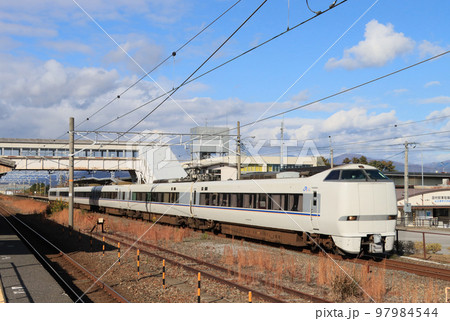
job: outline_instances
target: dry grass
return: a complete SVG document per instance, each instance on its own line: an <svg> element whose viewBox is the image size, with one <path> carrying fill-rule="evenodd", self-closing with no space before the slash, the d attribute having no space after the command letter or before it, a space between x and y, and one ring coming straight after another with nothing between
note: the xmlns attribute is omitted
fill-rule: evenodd
<svg viewBox="0 0 450 321"><path fill-rule="evenodd" d="M41 213L45 213L47 209L47 204L43 202L37 201L30 199L23 199L14 197L2 197L2 202L6 205L11 208L13 208L18 212L22 213L23 214Z"/></svg>

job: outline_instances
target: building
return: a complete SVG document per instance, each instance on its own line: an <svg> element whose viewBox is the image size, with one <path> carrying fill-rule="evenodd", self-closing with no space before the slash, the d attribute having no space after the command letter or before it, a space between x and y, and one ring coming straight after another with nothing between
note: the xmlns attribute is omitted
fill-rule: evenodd
<svg viewBox="0 0 450 321"><path fill-rule="evenodd" d="M192 178L204 180L235 180L237 177L237 166L238 156L222 156L224 157L219 157L196 160L184 163L183 166ZM241 174L269 172L280 172L280 157L256 156L257 157L247 156L241 156ZM295 169L309 167L315 167L320 166L322 161L320 157L307 156L305 157L285 157L283 170Z"/></svg>
<svg viewBox="0 0 450 321"><path fill-rule="evenodd" d="M405 215L404 210L405 201L404 188L404 172L392 172L385 174L394 181L396 188L398 206L400 222L399 223L403 225L430 226L449 227L450 213L450 173L408 173L408 202L411 206L411 215Z"/></svg>
<svg viewBox="0 0 450 321"><path fill-rule="evenodd" d="M404 213L404 206L405 202L403 190L397 190L398 207L400 216L404 222L400 222L407 225L430 226L449 227L450 217L450 186L445 188L419 189L412 189L408 191L408 203L411 204L411 216L405 218Z"/></svg>

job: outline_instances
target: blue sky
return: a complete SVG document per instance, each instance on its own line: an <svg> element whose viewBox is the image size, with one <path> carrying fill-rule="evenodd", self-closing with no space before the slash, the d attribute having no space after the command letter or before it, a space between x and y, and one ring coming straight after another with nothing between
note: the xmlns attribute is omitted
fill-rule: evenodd
<svg viewBox="0 0 450 321"><path fill-rule="evenodd" d="M99 113L92 115L143 75L143 70L150 70L233 4L236 0L187 1L175 0L76 0L18 0L0 2L0 137L57 138L67 130L68 118L74 115L76 123L91 117L77 129L93 130L183 82L263 1L242 0L234 8L162 66ZM240 58L184 87L135 129L185 132L197 125L234 127L238 119L242 124L314 101L389 73L450 49L449 22L450 3L446 1L427 1L350 0ZM328 136L332 136L336 154L358 153L376 157L387 157L397 154L392 160L401 161L402 143L406 140L419 143L411 154L412 161L419 160L422 151L427 161L440 161L448 159L450 117L431 121L420 121L450 115L450 99L449 54L443 57L366 86L285 115L286 138L297 141L300 148L304 139L312 139L322 153L327 154ZM205 72L314 15L302 0L269 0L198 73ZM282 116L243 128L244 136L255 136L255 140L277 139ZM132 127L160 101L156 101L102 129L123 131ZM325 10L334 1L309 0L312 10ZM444 132L436 135L412 136L430 132Z"/></svg>

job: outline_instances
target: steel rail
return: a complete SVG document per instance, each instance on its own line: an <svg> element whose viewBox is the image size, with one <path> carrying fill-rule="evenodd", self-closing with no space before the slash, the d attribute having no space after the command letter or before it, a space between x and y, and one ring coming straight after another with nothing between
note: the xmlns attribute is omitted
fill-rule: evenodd
<svg viewBox="0 0 450 321"><path fill-rule="evenodd" d="M102 289L109 295L118 302L121 303L130 303L130 302L117 292L105 283L101 281L101 280L88 270L77 262L62 252L60 252L60 254L65 260L71 264L86 276L93 281L94 281L93 285L96 285Z"/></svg>
<svg viewBox="0 0 450 321"><path fill-rule="evenodd" d="M103 282L92 273L70 257L65 253L61 251L51 243L44 239L46 242L59 251L59 255L63 258L78 270L90 279L94 281L94 285L95 285L102 289L115 300L120 303L129 303L129 301L122 296L117 292L105 283ZM25 224L21 220L14 216L14 219L21 223L23 227L34 233L41 238L43 237L38 234L32 229L31 229ZM0 209L6 213L11 216L13 215L4 205L0 204Z"/></svg>
<svg viewBox="0 0 450 321"><path fill-rule="evenodd" d="M179 262L172 260L170 260L157 254L140 249L141 253L145 253L159 258L164 259L168 262L172 261L172 263L179 265L193 272L200 272L205 275L222 283L235 287L244 291L252 291L253 296L258 296L263 299L272 302L288 302L283 300L273 297L263 293L221 278L204 271L187 266ZM133 244L124 243L130 246L135 243L134 248L138 244L155 249L162 252L166 252L172 255L180 257L184 259L196 262L198 264L203 265L234 276L238 274L236 271L201 260L167 249L141 241L136 242L131 238L123 235L119 235L116 237L124 239ZM257 279L266 286L277 287L281 289L285 292L296 296L314 303L329 303L331 302L322 298L306 293L282 286L276 284L267 280L261 279ZM247 279L251 279L250 276L240 273L240 277ZM111 236L106 236L105 238L115 241L117 241L117 239Z"/></svg>

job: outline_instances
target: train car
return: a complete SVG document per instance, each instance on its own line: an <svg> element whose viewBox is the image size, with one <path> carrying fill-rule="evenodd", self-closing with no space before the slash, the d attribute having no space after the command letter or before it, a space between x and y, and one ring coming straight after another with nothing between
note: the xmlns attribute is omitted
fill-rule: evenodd
<svg viewBox="0 0 450 321"><path fill-rule="evenodd" d="M126 215L171 224L188 226L198 229L217 231L226 234L297 246L309 246L314 250L321 248L352 254L389 252L393 250L397 209L394 183L374 167L366 165L352 164L329 169L309 177L250 180L224 181L180 182L158 184L84 187L75 188L74 203L81 208L117 215ZM68 188L54 188L49 190L49 200L68 198Z"/></svg>

